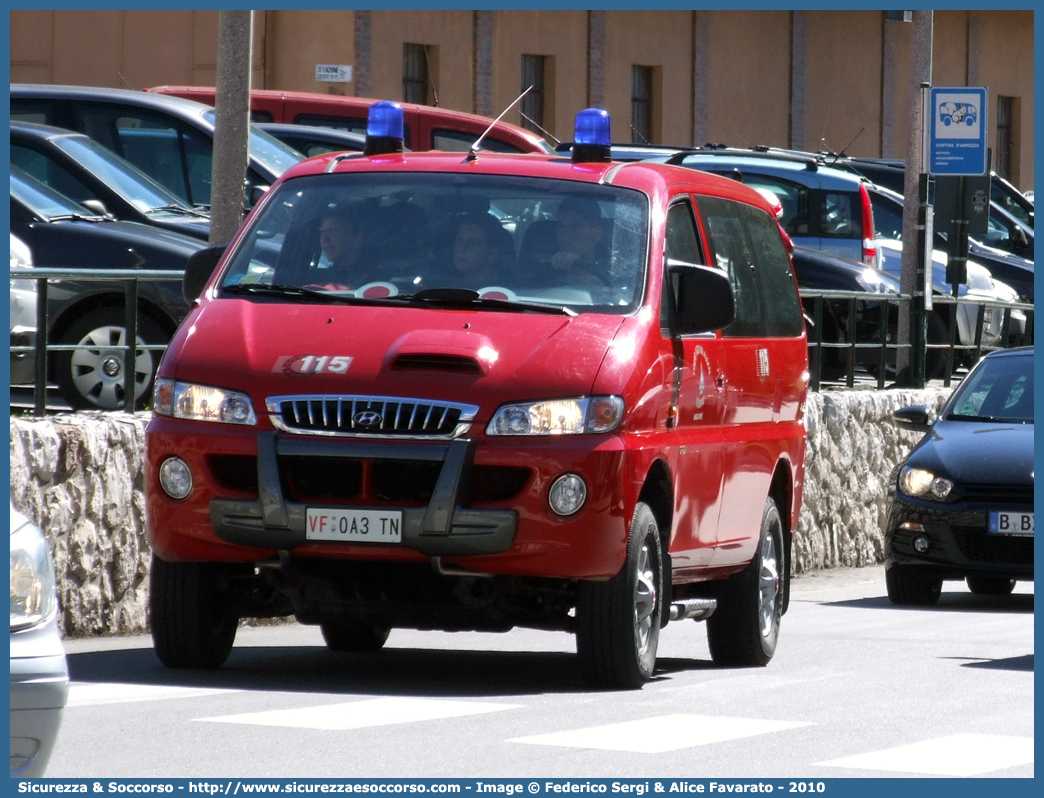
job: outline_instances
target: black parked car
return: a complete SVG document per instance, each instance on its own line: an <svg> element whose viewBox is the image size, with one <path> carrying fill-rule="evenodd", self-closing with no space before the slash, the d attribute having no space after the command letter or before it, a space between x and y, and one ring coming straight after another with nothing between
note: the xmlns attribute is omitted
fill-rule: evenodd
<svg viewBox="0 0 1044 798"><path fill-rule="evenodd" d="M947 401L933 424L926 406L912 406L895 411L894 420L902 427L927 433L892 473L888 489L889 503L885 531L886 585L889 598L896 604L930 605L938 601L943 580L965 580L972 593L1000 595L1011 593L1016 580L1033 580L1034 484L1034 356L1032 347L995 351L982 358Z"/></svg>
<svg viewBox="0 0 1044 798"><path fill-rule="evenodd" d="M116 221L102 216L52 190L13 165L10 174L11 198L11 231L31 248L35 267L82 269L93 272L114 269L185 270L189 256L207 246L202 240L132 222ZM123 284L115 282L63 279L48 281L48 340L55 344L93 344L93 349L55 352L49 373L72 408L116 409L123 406L126 335ZM141 281L139 288L137 341L142 344L164 345L188 310L178 281ZM138 349L134 365L135 399L139 404L151 396L153 377L161 352Z"/></svg>
<svg viewBox="0 0 1044 798"><path fill-rule="evenodd" d="M67 197L94 210L111 214L117 219L142 223L171 230L205 240L209 238L210 224L207 212L193 208L127 161L87 136L60 128L32 123L12 121L10 125L10 162Z"/></svg>
<svg viewBox="0 0 1044 798"><path fill-rule="evenodd" d="M347 151L360 152L364 149L366 137L362 134L330 127L268 122L254 124L257 128L294 149L306 157L310 157L331 152Z"/></svg>
<svg viewBox="0 0 1044 798"><path fill-rule="evenodd" d="M1034 264L1032 260L1028 260L969 236L969 257L989 270L992 276L1010 286L1018 293L1021 301L1032 303L1034 294ZM874 185L869 191L877 231L880 238L900 240L902 233L903 199L902 194ZM995 208L990 220L991 232L996 236L1009 235L996 226L995 221L1007 215ZM944 233L935 232L934 249L947 251L947 238Z"/></svg>
<svg viewBox="0 0 1044 798"><path fill-rule="evenodd" d="M191 206L210 206L215 108L189 100L155 93L106 88L36 84L10 84L10 119L48 124L84 133L133 164ZM268 186L290 166L302 159L301 154L251 125L249 129L249 160L246 177L248 201L255 193L254 188Z"/></svg>
<svg viewBox="0 0 1044 798"><path fill-rule="evenodd" d="M807 320L811 323L808 331L810 368L814 371L818 365L820 379L836 380L846 376L853 351L856 362L872 367L881 363L881 349L868 346L854 349L849 344L879 344L886 302L900 292L899 281L887 273L815 250L796 246L792 255L793 266L802 296L803 309ZM805 295L807 291L824 292L860 292L866 294L866 298L816 298ZM894 301L890 308L889 329L896 327L897 310ZM894 336L886 334L886 340L894 340Z"/></svg>

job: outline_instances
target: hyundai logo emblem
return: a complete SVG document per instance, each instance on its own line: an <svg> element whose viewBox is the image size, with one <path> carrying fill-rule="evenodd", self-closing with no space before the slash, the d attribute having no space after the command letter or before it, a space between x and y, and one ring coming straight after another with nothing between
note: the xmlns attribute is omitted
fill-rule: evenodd
<svg viewBox="0 0 1044 798"><path fill-rule="evenodd" d="M352 418L353 426L368 429L372 429L380 427L382 420L381 414L372 410L366 410L355 414Z"/></svg>

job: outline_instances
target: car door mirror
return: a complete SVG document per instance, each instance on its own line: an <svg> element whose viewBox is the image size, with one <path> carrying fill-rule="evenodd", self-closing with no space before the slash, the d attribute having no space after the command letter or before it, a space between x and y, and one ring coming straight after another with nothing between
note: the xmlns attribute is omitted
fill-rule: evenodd
<svg viewBox="0 0 1044 798"><path fill-rule="evenodd" d="M677 260L667 259L667 277L671 282L675 303L674 333L684 335L690 335L722 329L732 323L735 317L735 306L732 286L729 278L722 270Z"/></svg>
<svg viewBox="0 0 1044 798"><path fill-rule="evenodd" d="M226 246L213 246L196 252L188 259L183 280L183 297L191 307L197 300L225 251Z"/></svg>
<svg viewBox="0 0 1044 798"><path fill-rule="evenodd" d="M85 208L86 208L96 214L106 218L113 218L102 201L95 199L87 199L80 202Z"/></svg>
<svg viewBox="0 0 1044 798"><path fill-rule="evenodd" d="M933 423L932 414L929 408L923 404L896 409L892 414L893 419L898 426L904 429L921 432L927 431Z"/></svg>

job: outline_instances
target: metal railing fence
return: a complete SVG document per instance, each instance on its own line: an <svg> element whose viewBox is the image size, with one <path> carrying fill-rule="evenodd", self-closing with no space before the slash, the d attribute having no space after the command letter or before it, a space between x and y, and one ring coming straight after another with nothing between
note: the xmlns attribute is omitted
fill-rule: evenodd
<svg viewBox="0 0 1044 798"><path fill-rule="evenodd" d="M898 351L911 345L897 343L895 331L902 305L910 301L909 295L840 291L818 291L802 289L800 293L806 309L810 364L811 390L823 389L824 358L834 352L844 363L844 372L833 381L839 387L855 388L857 365L862 365L876 377L875 384L878 389L885 388ZM137 350L164 351L167 344L137 344L139 281L182 282L183 271L157 270L106 270L98 273L75 269L34 268L10 270L11 280L33 280L36 285L37 334L33 346L11 346L11 354L30 353L34 354L33 413L39 417L46 413L49 356L53 353L97 348L86 344L54 344L48 340L48 280L123 282L126 340L123 362L132 364ZM949 386L959 360L974 362L985 352L996 348L1033 343L1033 305L935 296L932 301L945 320L946 340L927 343L927 349L938 351L943 359L943 385ZM963 305L971 305L977 309L972 341L959 341L958 309ZM1000 343L987 345L983 340L987 309L1002 309L1001 329L996 333ZM823 340L827 311L845 324L839 340ZM133 368L124 368L124 407L129 397L132 404L135 391ZM1024 327L1017 335L1011 331L1017 326Z"/></svg>

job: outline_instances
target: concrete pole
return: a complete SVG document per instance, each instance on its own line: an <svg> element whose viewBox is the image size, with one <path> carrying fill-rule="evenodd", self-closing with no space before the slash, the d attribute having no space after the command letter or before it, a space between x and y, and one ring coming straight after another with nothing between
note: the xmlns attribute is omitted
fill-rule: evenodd
<svg viewBox="0 0 1044 798"><path fill-rule="evenodd" d="M253 12L248 10L224 10L219 12L219 23L215 106L216 124L212 170L211 219L210 244L225 245L230 241L242 222L246 200L245 181L248 164L248 136Z"/></svg>
<svg viewBox="0 0 1044 798"><path fill-rule="evenodd" d="M932 10L914 10L912 14L911 47L908 96L908 125L904 190L904 201L900 289L903 294L914 296L923 290L923 275L917 274L921 259L917 243L919 239L918 230L921 199L921 174L926 168L922 158L923 134L926 121L923 117L922 84L930 84L932 77L933 16ZM898 318L898 344L923 345L925 335L923 313L915 313L915 305L923 306L923 296L919 303L915 301L905 305ZM900 348L897 354L897 372L904 384L910 385L911 350Z"/></svg>

